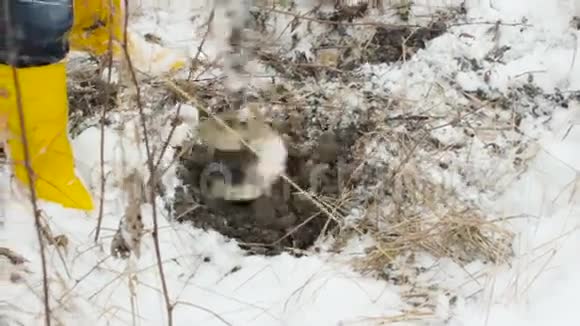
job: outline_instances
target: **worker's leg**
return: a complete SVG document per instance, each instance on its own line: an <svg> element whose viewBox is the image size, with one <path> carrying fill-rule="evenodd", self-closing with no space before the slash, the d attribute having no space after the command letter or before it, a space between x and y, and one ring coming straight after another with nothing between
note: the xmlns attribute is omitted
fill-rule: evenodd
<svg viewBox="0 0 580 326"><path fill-rule="evenodd" d="M24 113L25 126L32 168L34 172L36 191L39 198L60 203L64 206L83 209L92 209L93 205L91 197L85 187L75 173L73 154L68 135L68 102L66 84L66 69L63 61L68 51L67 34L73 24L73 13L71 0L46 0L40 1L18 0L0 0L1 6L0 11L9 15L0 19L0 114L7 115L9 136L7 141L10 157L14 164L14 174L24 184L28 184L27 172L24 163L24 149L21 137L20 117L17 111L20 105ZM17 73L14 77L13 67Z"/></svg>
<svg viewBox="0 0 580 326"><path fill-rule="evenodd" d="M124 0L74 0L74 24L69 39L72 50L88 52L98 56L106 54L111 50L116 58L122 58L125 33L125 15ZM162 72L177 70L185 66L186 57L170 49L157 44L149 43L143 38L127 30L127 49L133 65L140 70ZM129 5L134 4L129 0Z"/></svg>

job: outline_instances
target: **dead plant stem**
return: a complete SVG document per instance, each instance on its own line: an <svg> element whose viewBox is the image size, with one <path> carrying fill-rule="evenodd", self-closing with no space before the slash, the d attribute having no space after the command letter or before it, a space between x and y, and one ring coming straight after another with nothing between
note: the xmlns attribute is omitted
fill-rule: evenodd
<svg viewBox="0 0 580 326"><path fill-rule="evenodd" d="M34 173L32 169L29 149L29 145L26 132L25 116L22 104L21 91L18 79L17 67L12 66L12 75L14 82L14 86L21 133L21 138L24 154L24 162L27 173L28 186L30 194L30 199L32 206L35 222L35 226L40 248L41 263L43 280L44 309L45 317L45 326L51 326L51 312L49 300L49 291L48 278L45 248L45 244L43 240L41 223L40 220L40 212L37 203L37 196L35 186Z"/></svg>
<svg viewBox="0 0 580 326"><path fill-rule="evenodd" d="M214 19L215 15L215 8L213 8L208 19L206 31L197 49L196 55L191 61L191 66L188 73L187 81L189 82L193 76L193 72L196 64L202 51L204 45L211 29L211 25ZM155 165L155 171L157 171L162 161L164 155L169 145L171 139L178 125L177 121L180 115L182 104L183 103L179 103L173 121L172 127L163 145L158 158ZM157 180L150 180L150 182L157 182Z"/></svg>
<svg viewBox="0 0 580 326"><path fill-rule="evenodd" d="M105 105L104 105L101 113L100 130L100 188L99 209L98 213L97 224L94 241L97 242L99 237L104 213L104 202L106 181L104 163L105 159L104 155L105 145L105 125L106 115L109 108L110 87L112 76L113 50L113 14L110 10L108 21L109 19L109 28L108 51L108 61L107 82L105 86ZM109 0L109 4L110 8L113 8L112 0Z"/></svg>
<svg viewBox="0 0 580 326"><path fill-rule="evenodd" d="M36 191L35 186L34 173L32 168L28 140L26 130L25 116L22 101L22 92L18 78L18 70L15 65L17 56L17 48L12 44L8 44L9 48L13 49L9 63L11 66L18 116L21 135L21 140L24 153L24 162L27 174L28 185L35 223L35 227L39 243L42 271L44 314L45 326L51 326L51 312L49 298L49 290L47 266L45 248L45 244L43 240L42 229L40 219L40 212L38 208ZM5 15L4 19L7 27L6 33L11 36L14 32L11 27L10 2L6 0L4 3Z"/></svg>
<svg viewBox="0 0 580 326"><path fill-rule="evenodd" d="M124 0L125 9L123 39L122 43L123 51L129 70L132 81L136 89L136 99L140 118L142 126L147 157L147 163L151 180L156 181L155 177L156 173L150 147L146 120L142 103L140 89L128 50L127 43L127 27L129 7L129 0ZM156 182L149 182L150 198L152 209L153 229L152 234L160 279L165 303L168 321L168 326L173 326L173 318L172 314L174 306L170 301L167 285L164 272L158 235L158 220L155 197L156 197Z"/></svg>

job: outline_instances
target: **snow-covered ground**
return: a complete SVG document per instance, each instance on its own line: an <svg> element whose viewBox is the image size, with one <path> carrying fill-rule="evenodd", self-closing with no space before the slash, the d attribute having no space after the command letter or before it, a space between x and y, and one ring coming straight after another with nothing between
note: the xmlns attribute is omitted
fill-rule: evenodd
<svg viewBox="0 0 580 326"><path fill-rule="evenodd" d="M273 257L246 256L235 243L219 234L168 222L163 199L158 198L160 249L171 302L175 302L173 325L371 325L398 322L402 325L580 325L575 296L580 290L580 260L576 259L580 246L579 215L580 129L580 103L572 99L566 109L536 98L542 116L524 116L517 135L512 131L483 132L466 157L451 158L470 181L469 186L450 170L445 176L433 170L425 172L455 188L463 198L477 204L486 213L506 219L502 225L516 234L513 247L516 256L507 264L497 266L476 261L461 267L449 259L435 259L423 253L417 262L433 268L420 277L451 292L453 299L440 296L435 314L404 319L413 314L398 285L356 274L351 266L350 254L318 253L298 258L285 254ZM466 102L460 91L479 90L492 95L503 95L531 81L546 93L580 91L580 63L576 61L579 32L569 24L580 5L573 0L467 0L467 23L454 26L404 63L388 65L364 65L359 72L368 78L368 88L378 92L388 89L391 94L407 100L419 108L431 108L434 115L457 115L455 104ZM52 314L59 325L167 325L167 315L150 231L143 238L140 258L117 260L109 254L110 243L127 204L120 186L120 177L132 167L146 172L144 148L134 140L132 129L140 126L136 116L120 130L106 129L106 169L110 174L106 192L104 219L99 243L93 243L97 213L86 214L47 203L40 204L53 235L66 235L69 243L58 249L49 245L47 252ZM28 200L16 190L12 192L7 171L2 173L1 247L10 248L29 261L16 267L1 260L0 325L43 325L42 278L38 241ZM155 33L173 48L193 57L203 37L208 5L166 0L170 5L146 0L136 13L132 29L138 33ZM99 189L99 128L89 128L73 140L80 174L98 197ZM516 157L510 151L497 161L484 154L486 142L497 142L506 147L515 138L529 144L525 153L526 169L516 170L506 163ZM415 15L429 14L462 1L417 0L413 6ZM182 115L189 115L174 137L185 137L195 128L194 108L182 107ZM447 126L435 134L442 143L462 141L463 132ZM224 42L217 37L207 42L204 61L219 55ZM479 71L461 71L457 58L472 59L485 66ZM492 50L509 44L510 49L497 61L482 60ZM169 193L178 182L173 168L162 179ZM146 230L151 231L151 206L141 207ZM489 108L480 119L507 114ZM435 88L431 85L454 85L457 89ZM160 128L160 140L170 130ZM346 249L357 253L357 243ZM13 283L15 273L21 278ZM514 111L527 109L514 106Z"/></svg>

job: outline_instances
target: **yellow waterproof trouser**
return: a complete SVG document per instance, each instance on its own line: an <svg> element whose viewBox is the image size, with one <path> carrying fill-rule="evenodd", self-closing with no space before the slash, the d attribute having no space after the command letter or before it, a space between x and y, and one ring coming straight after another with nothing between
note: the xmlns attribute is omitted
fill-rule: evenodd
<svg viewBox="0 0 580 326"><path fill-rule="evenodd" d="M74 0L73 6L74 12L74 23L69 38L71 50L88 52L98 56L107 54L110 49L115 57L122 57L122 45L126 42L128 52L134 65L138 68L149 66L159 66L161 70L175 71L185 66L186 58L178 56L169 49L146 42L143 38L129 32L125 36L125 15L124 0Z"/></svg>
<svg viewBox="0 0 580 326"><path fill-rule="evenodd" d="M122 0L73 0L74 18L74 23L69 38L70 45L73 50L89 52L98 56L108 53L109 49L109 40L113 40L111 45L114 56L120 54L120 46L123 42L124 26L124 22L125 16L122 4Z"/></svg>
<svg viewBox="0 0 580 326"><path fill-rule="evenodd" d="M35 188L38 198L56 202L68 207L89 210L93 209L93 202L91 197L81 180L75 175L74 158L68 135L68 102L66 84L66 65L62 62L45 66L21 68L15 68L17 73L16 80L13 76L13 68L6 65L0 65L0 115L7 118L8 129L7 142L14 173L18 180L24 184L28 184L28 177L25 165L24 147L22 141L20 119L18 112L19 104L23 109L29 156L35 182ZM17 99L19 94L20 104ZM17 84L19 91L17 95Z"/></svg>

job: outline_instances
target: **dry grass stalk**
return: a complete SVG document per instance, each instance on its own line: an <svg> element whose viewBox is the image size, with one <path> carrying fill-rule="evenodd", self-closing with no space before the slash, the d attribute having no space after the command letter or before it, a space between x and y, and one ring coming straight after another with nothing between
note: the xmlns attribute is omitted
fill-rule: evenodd
<svg viewBox="0 0 580 326"><path fill-rule="evenodd" d="M350 325L354 326L359 325L367 325L369 322L373 325L394 325L398 323L411 322L423 322L431 318L435 317L434 313L430 312L426 312L414 310L410 310L404 311L402 313L391 316L386 316L366 318L356 321L348 323L345 323L345 325Z"/></svg>
<svg viewBox="0 0 580 326"><path fill-rule="evenodd" d="M154 164L154 160L151 146L148 134L147 120L146 119L141 96L141 92L134 67L129 54L127 41L127 23L125 23L123 34L123 44L122 48L125 60L130 73L131 80L136 89L135 99L137 104L140 119L144 137L144 141L147 157L147 166L152 180L157 180L156 176L158 175ZM156 199L156 186L155 182L149 182L148 185L152 209L153 233L152 232L157 263L167 316L167 322L169 326L173 326L173 311L174 305L170 300L162 259L158 231L159 232ZM129 0L124 0L123 3L126 9L125 12L124 22L128 22Z"/></svg>
<svg viewBox="0 0 580 326"><path fill-rule="evenodd" d="M45 244L42 237L40 214L36 192L34 172L31 165L32 160L30 150L27 131L25 123L25 116L22 104L22 97L17 68L12 66L12 78L14 82L15 95L17 104L17 111L21 133L20 138L24 152L24 163L26 168L29 194L35 223L37 238L39 242L42 272L42 277L44 317L44 322L46 326L50 326L52 323L49 294L50 295L48 276L47 259L46 257ZM9 23L11 19L8 9L5 18ZM8 35L14 31L8 30Z"/></svg>

